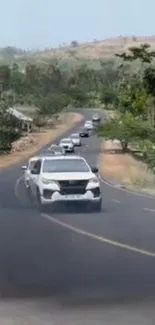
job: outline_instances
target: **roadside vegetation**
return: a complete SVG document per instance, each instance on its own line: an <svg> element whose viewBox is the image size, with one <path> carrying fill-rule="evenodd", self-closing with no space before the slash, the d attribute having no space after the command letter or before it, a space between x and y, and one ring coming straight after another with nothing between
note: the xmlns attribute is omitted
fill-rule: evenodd
<svg viewBox="0 0 155 325"><path fill-rule="evenodd" d="M111 82L117 80L117 71L114 67L115 62L107 61L106 65L102 62L100 62L100 68L96 69L87 65L82 63L77 66L65 69L61 69L57 60L53 63L45 66L44 67L33 64L27 64L24 72L20 70L19 66L16 63L11 66L5 65L0 65L0 154L10 152L13 142L21 136L21 131L19 127L18 121L13 118L6 110L10 107L29 107L29 116L37 107L37 116L34 117L34 122L37 127L40 128L44 127L48 120L59 117L62 112L76 111L77 108L90 107L98 107L104 108L105 96L109 96ZM108 94L105 94L105 87L107 90Z"/></svg>
<svg viewBox="0 0 155 325"><path fill-rule="evenodd" d="M98 128L97 132L99 136L104 138L103 149L104 153L104 157L101 158L101 172L103 177L107 177L130 187L135 186L147 191L149 188L154 189L155 181L154 171L155 163L155 71L154 62L155 52L150 49L149 45L145 44L140 47L130 48L128 52L117 55L122 61L118 70L119 70L117 83L114 82L111 88L113 91L112 96L106 98L106 104L114 108L115 116L111 118L107 123L102 125ZM139 67L138 71L129 68L134 63L138 61Z"/></svg>

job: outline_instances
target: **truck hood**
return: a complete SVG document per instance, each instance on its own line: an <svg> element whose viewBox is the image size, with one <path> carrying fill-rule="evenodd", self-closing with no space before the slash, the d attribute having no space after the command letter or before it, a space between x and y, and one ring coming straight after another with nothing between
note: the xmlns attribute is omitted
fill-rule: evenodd
<svg viewBox="0 0 155 325"><path fill-rule="evenodd" d="M71 172L67 173L43 173L42 176L43 178L56 180L87 180L91 179L96 176L91 172L82 173L80 172L76 172L72 173Z"/></svg>
<svg viewBox="0 0 155 325"><path fill-rule="evenodd" d="M80 139L78 138L76 139L72 139L73 143L76 143L80 142Z"/></svg>

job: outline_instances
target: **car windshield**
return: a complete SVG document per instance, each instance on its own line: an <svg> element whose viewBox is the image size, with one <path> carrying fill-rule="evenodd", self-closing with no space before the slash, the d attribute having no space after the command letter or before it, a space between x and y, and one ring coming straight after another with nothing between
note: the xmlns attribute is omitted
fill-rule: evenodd
<svg viewBox="0 0 155 325"><path fill-rule="evenodd" d="M79 138L79 135L77 134L72 134L72 138Z"/></svg>
<svg viewBox="0 0 155 325"><path fill-rule="evenodd" d="M71 139L65 139L61 140L61 143L67 143L71 142Z"/></svg>
<svg viewBox="0 0 155 325"><path fill-rule="evenodd" d="M83 159L78 159L74 158L76 159L49 159L45 160L43 164L43 168L42 172L45 173L61 173L82 172L89 172L90 170L89 166L87 165Z"/></svg>

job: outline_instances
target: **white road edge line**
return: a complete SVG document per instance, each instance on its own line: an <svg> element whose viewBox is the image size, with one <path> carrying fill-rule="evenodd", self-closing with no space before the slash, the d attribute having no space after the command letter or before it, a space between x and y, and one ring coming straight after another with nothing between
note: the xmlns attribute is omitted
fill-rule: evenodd
<svg viewBox="0 0 155 325"><path fill-rule="evenodd" d="M155 201L155 196L153 196L137 192L130 190L129 190L125 188L118 187L112 184L111 184L107 181L102 178L100 174L98 176L101 182L105 184L114 189L121 191L123 191L136 196L139 196L151 199L154 199Z"/></svg>
<svg viewBox="0 0 155 325"><path fill-rule="evenodd" d="M114 199L111 200L115 203L119 203L120 205L121 201Z"/></svg>
<svg viewBox="0 0 155 325"><path fill-rule="evenodd" d="M153 258L155 258L155 252L147 251L142 249L136 248L136 247L120 243L101 236L99 236L89 232L83 230L75 227L69 224L63 222L47 214L43 213L41 213L41 216L51 222L56 224L60 226L68 229L78 234L94 239L103 243L104 243L130 251L134 251L134 252L142 255L149 256Z"/></svg>
<svg viewBox="0 0 155 325"><path fill-rule="evenodd" d="M21 177L17 179L15 185L14 190L15 196L19 199L18 189L20 182L24 179L24 175L21 176Z"/></svg>
<svg viewBox="0 0 155 325"><path fill-rule="evenodd" d="M147 211L155 213L155 209L145 208L143 209L146 211Z"/></svg>

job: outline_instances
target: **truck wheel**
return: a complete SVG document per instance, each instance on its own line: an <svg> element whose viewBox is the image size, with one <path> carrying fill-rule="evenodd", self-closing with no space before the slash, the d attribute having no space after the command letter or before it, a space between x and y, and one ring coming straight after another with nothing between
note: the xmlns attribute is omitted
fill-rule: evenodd
<svg viewBox="0 0 155 325"><path fill-rule="evenodd" d="M100 202L94 203L93 204L93 210L96 212L101 212L102 210L102 200L98 201Z"/></svg>
<svg viewBox="0 0 155 325"><path fill-rule="evenodd" d="M37 187L36 194L36 201L37 207L40 213L41 212L45 212L45 206L41 203L41 199L39 190Z"/></svg>
<svg viewBox="0 0 155 325"><path fill-rule="evenodd" d="M29 200L30 199L31 201L32 197L31 188L29 187L30 186L26 187L26 194Z"/></svg>

